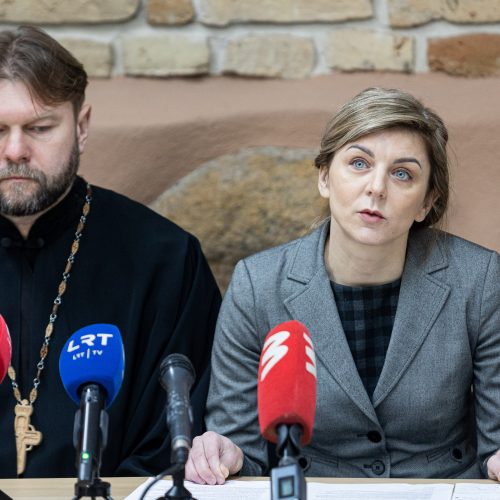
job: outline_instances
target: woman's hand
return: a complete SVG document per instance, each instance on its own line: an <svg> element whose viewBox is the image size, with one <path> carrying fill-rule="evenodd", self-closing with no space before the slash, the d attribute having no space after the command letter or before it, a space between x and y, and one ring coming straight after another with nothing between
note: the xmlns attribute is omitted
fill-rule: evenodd
<svg viewBox="0 0 500 500"><path fill-rule="evenodd" d="M243 463L243 451L229 439L214 432L208 431L202 435L194 438L192 447L185 468L185 478L196 483L203 484L223 484L228 476L236 473L240 471Z"/></svg>
<svg viewBox="0 0 500 500"><path fill-rule="evenodd" d="M487 465L488 477L493 480L500 481L500 450L499 450L487 460Z"/></svg>

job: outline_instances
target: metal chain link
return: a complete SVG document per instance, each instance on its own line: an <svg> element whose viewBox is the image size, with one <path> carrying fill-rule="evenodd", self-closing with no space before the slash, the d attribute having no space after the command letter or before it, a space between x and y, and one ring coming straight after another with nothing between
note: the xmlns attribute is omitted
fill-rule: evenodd
<svg viewBox="0 0 500 500"><path fill-rule="evenodd" d="M33 380L33 387L29 395L28 404L32 406L38 396L38 388L40 384L40 378L45 366L45 359L48 355L50 342L53 332L54 324L57 318L58 309L62 303L62 297L66 291L71 269L75 261L75 257L79 248L79 244L88 216L92 199L92 191L91 186L87 183L87 192L85 201L71 248L64 271L62 274L62 280L58 287L58 293L53 302L52 310L49 316L49 321L45 330L45 334L40 353L40 359L36 366L37 372ZM8 369L8 375L11 381L14 397L19 405L25 404L20 392L15 370L11 364Z"/></svg>

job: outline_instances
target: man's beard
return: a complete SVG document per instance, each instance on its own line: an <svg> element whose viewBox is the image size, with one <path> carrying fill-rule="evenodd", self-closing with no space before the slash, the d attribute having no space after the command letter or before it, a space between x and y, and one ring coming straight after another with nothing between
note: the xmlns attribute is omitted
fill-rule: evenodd
<svg viewBox="0 0 500 500"><path fill-rule="evenodd" d="M32 179L36 182L36 190L30 194L25 193L22 183L16 184L12 187L12 191L8 193L3 193L0 188L0 213L10 216L27 216L36 214L52 206L69 188L72 184L75 178L79 167L80 155L77 141L75 140L69 157L62 171L58 174L49 177L43 172L39 170L30 168L28 163L18 163L8 162L5 168L0 169L0 180L8 177L17 176Z"/></svg>

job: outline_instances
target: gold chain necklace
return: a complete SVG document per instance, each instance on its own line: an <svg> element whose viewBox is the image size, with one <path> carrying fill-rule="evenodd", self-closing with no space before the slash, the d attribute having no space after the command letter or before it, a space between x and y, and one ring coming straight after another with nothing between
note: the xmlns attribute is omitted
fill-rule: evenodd
<svg viewBox="0 0 500 500"><path fill-rule="evenodd" d="M29 395L29 399L22 398L16 378L16 372L11 364L8 369L8 375L11 381L14 396L16 400L14 425L17 456L17 475L21 475L25 470L27 452L32 450L33 446L39 445L42 440L42 433L36 429L30 422L30 418L34 410L33 405L37 398L41 374L45 367L45 360L48 354L50 341L54 330L54 325L63 296L66 290L71 271L79 248L80 241L88 216L92 199L91 185L87 184L87 192L80 219L76 229L75 236L65 268L62 274L62 280L59 285L57 295L53 302L53 305L45 331L45 335L40 352L40 359L36 366L37 370L33 383L33 387Z"/></svg>

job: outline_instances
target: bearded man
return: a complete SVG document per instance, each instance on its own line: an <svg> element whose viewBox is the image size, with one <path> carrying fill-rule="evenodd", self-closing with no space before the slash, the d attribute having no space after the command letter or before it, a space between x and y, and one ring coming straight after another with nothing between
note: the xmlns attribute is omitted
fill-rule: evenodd
<svg viewBox="0 0 500 500"><path fill-rule="evenodd" d="M16 30L0 32L0 280L0 312L6 320L12 339L12 359L9 376L0 386L0 474L1 478L76 476L72 437L75 406L65 393L58 371L58 357L68 337L80 328L95 323L112 323L120 329L125 349L125 375L121 390L109 411L109 435L101 466L101 475L153 475L168 466L170 451L164 411L165 397L158 384L158 367L163 358L174 351L189 356L198 376L193 387L194 433L200 433L208 381L209 356L221 296L196 238L145 207L114 192L93 186L77 175L80 154L85 150L89 129L91 107L84 102L87 76L83 67L66 49L40 29L22 26ZM36 442L24 449L20 462L13 424L18 413L28 414Z"/></svg>

